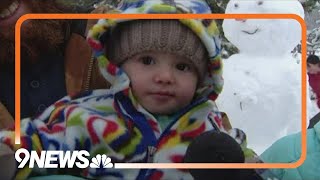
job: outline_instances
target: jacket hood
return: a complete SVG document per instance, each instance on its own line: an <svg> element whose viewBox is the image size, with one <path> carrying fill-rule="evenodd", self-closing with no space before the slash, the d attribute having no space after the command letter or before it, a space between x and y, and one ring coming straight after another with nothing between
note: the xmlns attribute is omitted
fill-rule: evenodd
<svg viewBox="0 0 320 180"><path fill-rule="evenodd" d="M223 84L222 71L222 63L220 55L221 49L221 44L219 36L219 31L214 20L208 19L178 19L181 23L191 29L201 40L208 52L208 71L204 80L204 84L197 91L197 98L199 96L215 100L222 89ZM108 13L119 14L191 14L189 13L198 14L208 14L212 13L209 6L203 0L127 0L122 2L119 6ZM88 33L87 39L94 52L94 55L99 62L99 66L102 74L112 85L112 89L119 90L123 90L129 87L130 82L129 79L122 69L111 63L110 63L105 54L105 49L104 34L122 22L129 21L135 19L100 19L91 29Z"/></svg>

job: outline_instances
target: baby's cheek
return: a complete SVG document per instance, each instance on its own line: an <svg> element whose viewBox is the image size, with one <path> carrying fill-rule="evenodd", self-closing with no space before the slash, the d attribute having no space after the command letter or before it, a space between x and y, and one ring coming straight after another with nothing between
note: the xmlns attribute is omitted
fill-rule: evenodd
<svg viewBox="0 0 320 180"><path fill-rule="evenodd" d="M189 87L182 88L179 93L179 94L181 101L185 102L186 104L190 103L193 98L195 94L195 86L187 86Z"/></svg>

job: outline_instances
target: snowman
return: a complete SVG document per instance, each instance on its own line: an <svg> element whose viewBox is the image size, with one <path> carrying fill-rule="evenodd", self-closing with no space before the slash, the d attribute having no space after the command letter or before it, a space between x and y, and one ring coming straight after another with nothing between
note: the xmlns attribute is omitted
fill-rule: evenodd
<svg viewBox="0 0 320 180"><path fill-rule="evenodd" d="M301 105L301 91L302 87L301 78L301 65L292 56L291 52L301 39L301 27L298 21L291 19L225 19L223 23L223 30L226 38L239 49L240 52L224 60L224 76L225 84L222 92L217 102L219 109L227 113L233 126L242 129L246 132L248 139L248 146L252 148L259 154L261 153L280 137L297 132L301 131L301 118L302 114ZM264 14L269 13L276 14L296 14L303 18L304 16L304 11L301 4L298 0L230 0L226 9L226 14Z"/></svg>

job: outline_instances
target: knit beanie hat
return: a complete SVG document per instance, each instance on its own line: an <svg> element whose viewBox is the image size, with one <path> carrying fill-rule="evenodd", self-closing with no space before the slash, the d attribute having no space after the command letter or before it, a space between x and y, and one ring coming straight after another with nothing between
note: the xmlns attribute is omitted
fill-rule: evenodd
<svg viewBox="0 0 320 180"><path fill-rule="evenodd" d="M200 39L195 33L177 20L135 20L121 23L110 31L106 38L106 55L109 60L116 65L120 65L129 58L139 53L149 51L159 51L167 53L171 53L188 59L194 64L197 70L200 80L202 80L207 71L207 67L209 63L209 60L207 51Z"/></svg>

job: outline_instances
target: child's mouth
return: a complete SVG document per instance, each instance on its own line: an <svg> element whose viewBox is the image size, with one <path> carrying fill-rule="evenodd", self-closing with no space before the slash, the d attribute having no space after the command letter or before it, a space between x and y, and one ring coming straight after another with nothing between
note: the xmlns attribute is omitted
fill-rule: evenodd
<svg viewBox="0 0 320 180"><path fill-rule="evenodd" d="M151 97L157 100L158 101L167 101L174 97L174 94L169 92L153 92L155 93L150 93Z"/></svg>

